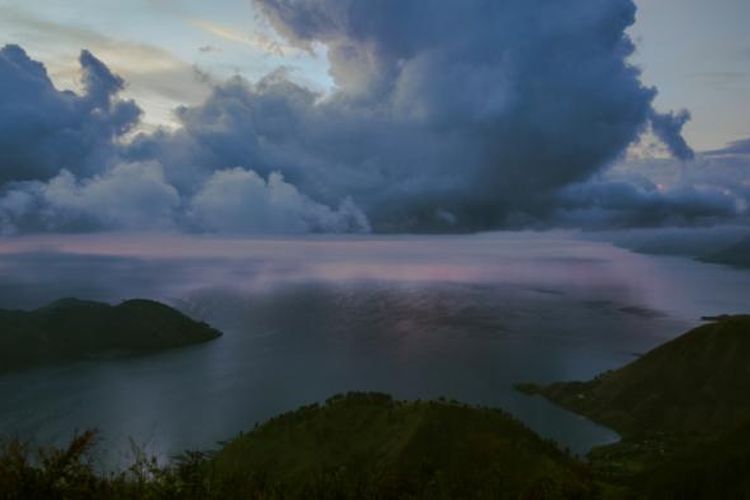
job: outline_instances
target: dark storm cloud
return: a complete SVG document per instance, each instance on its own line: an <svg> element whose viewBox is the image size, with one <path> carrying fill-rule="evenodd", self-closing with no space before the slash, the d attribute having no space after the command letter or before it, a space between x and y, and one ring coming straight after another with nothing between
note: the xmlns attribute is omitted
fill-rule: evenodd
<svg viewBox="0 0 750 500"><path fill-rule="evenodd" d="M43 65L30 59L20 47L10 45L0 50L0 181L0 234L47 231L75 232L108 230L183 229L205 231L256 232L355 231L369 230L367 219L350 199L342 197L335 208L316 203L284 180L280 174L268 171L264 180L251 170L227 168L251 161L242 145L243 139L238 134L215 146L215 159L211 161L211 141L190 145L161 131L142 139L132 146L124 146L120 139L139 121L140 109L132 102L116 98L126 83L85 49L80 55L82 94L56 90ZM127 161L128 151L135 150L141 142L149 142L171 152L169 157L149 150L142 161ZM177 113L200 122L200 112L183 109ZM234 108L229 113L242 114L243 110Z"/></svg>
<svg viewBox="0 0 750 500"><path fill-rule="evenodd" d="M122 88L124 82L110 72L104 64L87 51L81 52L80 61L84 93L80 95L70 92L57 90L51 82L43 65L29 58L22 48L9 44L0 50L0 149L2 156L0 163L0 183L13 180L48 179L64 168L77 173L93 173L104 168L112 157L113 142L137 123L141 110L131 101L119 100L114 97Z"/></svg>
<svg viewBox="0 0 750 500"><path fill-rule="evenodd" d="M607 229L639 227L682 226L718 223L739 216L742 210L737 197L715 186L682 186L664 191L650 184L640 185L630 182L610 180L583 183L570 186L562 190L559 196L558 223L581 227Z"/></svg>
<svg viewBox="0 0 750 500"><path fill-rule="evenodd" d="M635 223L703 220L734 214L721 197L707 187L678 187L672 192L635 185L608 185L600 176L649 127L677 159L689 160L694 154L680 134L689 113L657 113L651 105L657 90L642 85L639 70L627 62L635 47L625 31L634 21L635 7L632 1L469 0L458 2L431 0L254 0L274 28L292 44L307 50L325 44L336 88L324 97L294 82L283 68L252 84L238 77L216 85L204 104L176 109L180 128L140 134L131 141L115 141L134 121L138 108L115 98L123 82L85 51L81 58L86 90L83 95L55 91L42 66L27 59L3 69L12 83L35 75L39 90L23 94L25 86L12 84L13 101L2 91L0 106L26 102L23 119L46 126L53 140L40 133L6 145L17 160L0 165L4 180L55 178L47 182L7 183L0 201L0 222L7 231L93 227L131 228L140 226L236 232L381 230L471 230L556 222L561 214L606 208ZM147 185L148 198L134 196L139 188L119 189L121 181L130 186ZM85 139L57 140L56 135L80 130ZM72 126L52 122L65 116Z"/></svg>
<svg viewBox="0 0 750 500"><path fill-rule="evenodd" d="M692 160L695 156L694 152L686 142L682 135L682 130L684 126L690 119L690 113L684 110L676 114L671 112L662 114L654 112L651 115L651 126L654 133L666 146L670 152L675 158L685 161Z"/></svg>
<svg viewBox="0 0 750 500"><path fill-rule="evenodd" d="M555 219L557 223L585 227L610 228L672 226L703 226L729 222L747 225L749 231L748 208L750 204L750 156L743 153L743 141L738 141L721 150L695 154L694 159L689 162L674 158L648 159L624 161L597 178L569 186L560 191Z"/></svg>
<svg viewBox="0 0 750 500"><path fill-rule="evenodd" d="M650 108L656 90L641 85L639 71L626 62L634 47L624 30L633 23L635 8L631 1L561 3L542 1L395 2L258 0L258 4L275 28L292 43L307 49L317 42L326 45L337 89L325 99L293 83L281 71L252 86L238 80L220 86L204 105L180 111L183 127L177 133L139 138L129 152L133 161L156 156L164 165L181 163L181 172L166 172L178 183L185 182L185 164L196 169L188 177L230 165L249 165L263 175L277 169L304 192L329 204L349 195L366 210L377 230L476 229L502 226L520 216L545 217L552 209L553 196L561 187L586 179L617 158L650 122L676 154L685 155L677 146L681 127L687 115L659 115Z"/></svg>

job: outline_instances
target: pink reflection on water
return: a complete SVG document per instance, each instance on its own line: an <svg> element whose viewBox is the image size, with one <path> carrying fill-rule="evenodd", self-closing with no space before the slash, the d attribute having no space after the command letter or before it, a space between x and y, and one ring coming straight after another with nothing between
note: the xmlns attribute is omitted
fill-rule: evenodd
<svg viewBox="0 0 750 500"><path fill-rule="evenodd" d="M231 287L260 292L291 283L312 281L338 283L378 281L432 286L435 282L486 285L505 284L531 288L544 293L573 293L584 290L589 294L616 290L618 298L656 309L671 311L694 320L696 316L718 309L750 307L739 300L750 287L750 274L675 258L638 255L605 243L577 239L575 233L555 231L546 233L512 232L441 236L326 236L236 238L211 236L147 234L48 235L0 238L0 271L6 275L16 263L4 258L20 254L49 254L48 262L55 262L56 255L92 256L124 258L179 267L179 272L164 283L165 294L172 295L200 287Z"/></svg>
<svg viewBox="0 0 750 500"><path fill-rule="evenodd" d="M611 272L631 275L638 271L639 259L633 259L630 253L599 243L574 240L569 233L552 232L548 233L497 233L468 236L339 237L263 238L224 238L180 235L144 234L50 235L0 239L0 255L37 252L60 253L79 255L128 257L142 259L203 259L233 262L252 261L254 265L249 279L260 281L276 278L283 281L294 280L354 281L363 280L421 282L488 283L503 282L578 283L590 285L600 282L611 282Z"/></svg>

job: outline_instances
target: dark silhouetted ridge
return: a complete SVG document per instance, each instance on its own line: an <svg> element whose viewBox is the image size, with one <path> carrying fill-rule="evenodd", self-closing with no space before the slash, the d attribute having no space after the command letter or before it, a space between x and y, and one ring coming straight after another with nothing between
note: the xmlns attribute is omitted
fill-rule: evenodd
<svg viewBox="0 0 750 500"><path fill-rule="evenodd" d="M525 393L540 394L573 411L611 427L621 433L623 440L619 443L594 449L589 456L596 476L609 484L614 498L695 499L750 498L750 315L722 315L711 317L713 321L697 328L657 348L623 368L605 373L588 382L557 383L544 387L529 385L518 386Z"/></svg>
<svg viewBox="0 0 750 500"><path fill-rule="evenodd" d="M478 408L446 401L400 402L382 394L354 393L329 399L325 405L312 405L274 418L250 433L238 437L225 445L210 462L217 484L232 485L234 494L249 498L268 485L277 485L282 498L580 498L587 494L591 486L585 468L580 462L560 451L554 444L543 440L511 416L501 410Z"/></svg>
<svg viewBox="0 0 750 500"><path fill-rule="evenodd" d="M0 372L46 363L109 353L140 353L176 347L211 340L222 334L205 323L195 321L175 309L155 301L139 299L126 301L116 306L104 303L70 298L64 298L33 311L0 310Z"/></svg>
<svg viewBox="0 0 750 500"><path fill-rule="evenodd" d="M605 373L588 382L557 383L546 387L521 387L530 392L537 392L557 403L613 428L625 436L645 432L701 432L710 433L735 426L750 418L750 315L717 316L715 321L701 326L655 349L623 368Z"/></svg>

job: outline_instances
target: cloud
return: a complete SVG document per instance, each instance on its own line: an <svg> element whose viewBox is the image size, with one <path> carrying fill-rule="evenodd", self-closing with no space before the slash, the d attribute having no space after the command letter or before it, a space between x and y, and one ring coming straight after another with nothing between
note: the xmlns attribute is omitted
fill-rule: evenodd
<svg viewBox="0 0 750 500"><path fill-rule="evenodd" d="M0 234L47 231L58 232L80 232L110 230L179 230L241 234L255 233L368 232L370 228L366 217L350 199L344 199L336 210L310 200L276 173L272 173L266 181L253 171L240 168L217 171L202 185L193 197L187 198L166 181L159 163L120 164L105 173L81 180L65 169L47 182L31 181L13 183L0 194Z"/></svg>
<svg viewBox="0 0 750 500"><path fill-rule="evenodd" d="M8 45L0 50L0 150L2 154L0 169L0 186L4 181L17 180L46 179L53 176L62 169L78 172L93 173L105 166L113 154L114 142L137 123L141 112L134 102L117 99L116 94L122 89L123 81L112 74L104 64L87 51L81 53L79 60L84 91L81 95L57 90L51 82L43 65L31 59L20 46Z"/></svg>
<svg viewBox="0 0 750 500"><path fill-rule="evenodd" d="M48 179L64 167L74 176L73 187L102 181L121 165L151 165L160 171L161 183L177 192L178 204L170 205L171 225L181 229L240 232L336 231L372 229L378 231L471 231L528 224L637 225L702 223L742 215L744 194L724 183L678 179L664 187L646 171L619 177L607 171L623 160L625 149L650 129L686 169L695 155L680 134L690 113L656 112L652 105L657 90L643 85L639 69L628 63L635 47L626 32L635 19L633 0L551 2L532 0L442 2L437 0L386 0L375 2L348 0L255 0L255 4L286 44L302 50L326 50L335 87L325 96L293 81L283 67L254 83L237 77L215 84L205 101L176 109L176 129L140 133L126 141L112 124L102 145L84 143L72 157L84 161L50 161L33 176L19 177L20 166L0 164L5 180ZM43 75L44 93L59 99L101 104L103 94L114 107L122 81L85 56L81 61L93 84L79 95L60 92L50 85L42 66L31 61L8 72L11 81L21 81L24 74ZM100 131L98 114L116 123L119 115L109 108L82 117L82 128ZM5 188L7 203L17 208L28 191ZM40 150L38 139L20 143L25 155ZM40 97L20 95L16 101L29 102ZM7 105L6 93L0 93L0 106ZM736 186L742 174L731 173ZM19 217L5 216L21 227Z"/></svg>
<svg viewBox="0 0 750 500"><path fill-rule="evenodd" d="M65 169L48 182L30 181L13 185L0 196L0 230L5 233L44 231L73 232L108 230L127 230L166 229L174 227L175 215L180 203L180 197L175 188L166 183L160 167L155 164L122 164L103 174L81 181Z"/></svg>
<svg viewBox="0 0 750 500"><path fill-rule="evenodd" d="M345 199L336 211L314 202L302 194L292 185L284 181L279 173L271 173L267 181L254 172L240 168L217 171L205 184L192 200L189 209L189 216L197 226L205 230L229 233L291 233L314 232L368 232L370 228L366 217L349 199Z"/></svg>
<svg viewBox="0 0 750 500"><path fill-rule="evenodd" d="M735 218L743 212L741 201L727 191L711 186L680 186L670 189L660 189L656 186L650 185L639 186L628 182L610 180L608 181L593 181L570 186L564 189L560 194L560 205L556 222L577 227L608 229L639 227L684 226L714 224Z"/></svg>
<svg viewBox="0 0 750 500"><path fill-rule="evenodd" d="M641 158L620 162L613 168L591 180L569 186L560 192L560 205L557 210L556 222L581 227L612 228L670 226L703 226L730 222L750 225L750 156L743 153L745 141L736 141L723 150L697 153L692 161L664 158Z"/></svg>
<svg viewBox="0 0 750 500"><path fill-rule="evenodd" d="M687 110L683 110L677 113L663 113L651 112L651 126L654 133L667 147L670 152L675 158L685 161L692 160L695 156L694 152L687 143L681 134L684 126L691 118L690 114Z"/></svg>
<svg viewBox="0 0 750 500"><path fill-rule="evenodd" d="M153 125L171 122L171 109L180 104L201 102L208 94L210 87L193 66L163 48L143 43L112 38L89 28L52 22L38 17L19 7L0 6L0 24L15 37L26 40L25 50L49 61L47 70L53 81L66 88L79 90L79 65L69 63L74 60L75 53L72 48L87 48L128 82L122 93L124 97L150 103L141 119Z"/></svg>
<svg viewBox="0 0 750 500"><path fill-rule="evenodd" d="M710 156L717 156L740 155L750 155L750 138L734 141L730 143L725 147L721 149L709 151L704 153L705 155Z"/></svg>
<svg viewBox="0 0 750 500"><path fill-rule="evenodd" d="M255 2L274 28L291 44L307 50L320 43L326 47L336 87L330 96L322 96L294 83L281 71L253 84L237 79L219 85L204 104L179 111L180 128L172 134L140 136L128 153L133 161L154 157L166 166L168 178L181 185L190 177L233 165L250 165L262 175L278 170L305 195L330 205L349 195L361 205L377 230L465 230L501 227L521 215L542 218L553 212L557 191L598 173L622 154L650 123L674 153L686 159L689 148L678 140L687 114L657 114L650 106L656 91L641 84L639 70L627 63L634 46L624 31L633 23L635 8L630 0L595 3L578 1L571 5L514 1L495 3L478 0L463 2L384 2L259 0ZM180 173L168 166L180 164Z"/></svg>
<svg viewBox="0 0 750 500"><path fill-rule="evenodd" d="M223 40L248 46L260 52L280 56L284 56L293 55L299 53L299 49L287 44L282 43L271 36L258 30L253 32L246 33L235 29L229 26L203 19L194 18L189 21L191 25L199 29Z"/></svg>
<svg viewBox="0 0 750 500"><path fill-rule="evenodd" d="M366 218L350 199L341 196L338 210L314 202L277 174L270 174L267 183L252 171L219 169L227 162L231 143L218 144L217 159L208 171L195 172L188 167L196 162L187 148L184 156L165 158L173 175L167 179L163 165L154 159L160 155L146 155L143 161L126 162L124 152L133 148L121 140L138 122L140 110L134 103L117 98L126 83L86 49L79 58L82 93L60 91L55 88L42 64L32 60L20 47L11 45L0 50L0 150L4 151L0 165L0 232L75 231L167 229L242 232L368 231L369 226ZM150 137L157 143L169 134L161 131ZM195 152L209 149L207 142L195 145ZM241 154L234 158L239 162L253 159ZM179 114L190 115L190 111L184 108Z"/></svg>

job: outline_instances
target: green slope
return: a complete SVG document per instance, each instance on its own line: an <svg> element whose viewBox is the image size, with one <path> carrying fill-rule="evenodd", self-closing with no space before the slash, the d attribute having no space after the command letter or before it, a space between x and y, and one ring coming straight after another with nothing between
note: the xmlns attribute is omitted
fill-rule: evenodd
<svg viewBox="0 0 750 500"><path fill-rule="evenodd" d="M124 470L106 475L97 474L89 455L96 438L92 432L79 435L64 449L44 449L35 456L19 442L0 443L0 499L17 500L40 497L48 500L131 499L315 499L360 500L389 499L569 499L598 498L585 465L541 439L505 412L442 401L422 402L398 402L383 394L354 393L331 398L323 405L308 406L277 417L224 445L217 453L187 452L168 466L159 466L156 461L142 456Z"/></svg>
<svg viewBox="0 0 750 500"><path fill-rule="evenodd" d="M297 498L581 498L591 494L591 485L583 465L540 438L509 415L499 410L481 409L448 402L399 402L380 394L352 394L331 399L323 406L311 406L273 419L255 430L228 443L209 463L214 484L220 484L236 497L266 494Z"/></svg>
<svg viewBox="0 0 750 500"><path fill-rule="evenodd" d="M521 386L527 392L536 392L563 406L613 428L625 436L657 432L714 433L736 426L750 418L750 316L726 316L721 319L699 327L655 349L623 368L602 374L590 382L557 383L545 387Z"/></svg>
<svg viewBox="0 0 750 500"><path fill-rule="evenodd" d="M593 450L589 456L594 471L598 478L620 486L615 492L626 498L692 499L735 498L750 498L750 316L724 316L661 346L623 368L603 374L588 382L557 383L544 387L529 385L519 387L523 392L540 394L565 407L616 430L623 436L622 442Z"/></svg>
<svg viewBox="0 0 750 500"><path fill-rule="evenodd" d="M198 322L163 304L148 300L129 300L115 306L103 303L73 299L64 299L33 311L0 310L0 372L27 367L39 364L112 352L145 352L207 341L218 337L221 333L204 323Z"/></svg>
<svg viewBox="0 0 750 500"><path fill-rule="evenodd" d="M679 453L667 460L659 460L654 466L637 476L632 488L633 496L655 499L750 499L750 421L735 429L723 433L718 439L701 442L687 442Z"/></svg>

